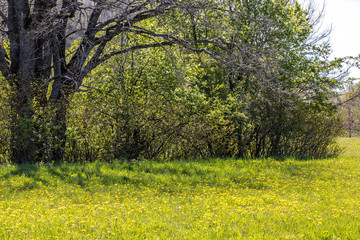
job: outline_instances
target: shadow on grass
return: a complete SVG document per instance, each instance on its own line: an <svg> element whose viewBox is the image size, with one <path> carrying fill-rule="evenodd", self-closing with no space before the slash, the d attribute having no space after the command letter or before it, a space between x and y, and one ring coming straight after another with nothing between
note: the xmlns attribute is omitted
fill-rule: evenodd
<svg viewBox="0 0 360 240"><path fill-rule="evenodd" d="M145 187L158 188L159 191L171 192L181 191L174 186L185 185L191 187L195 187L199 185L207 185L216 187L233 186L261 190L271 187L269 182L262 178L258 178L259 174L266 169L272 168L270 161L281 162L289 159L284 157L272 157L274 158L262 159L193 159L168 161L160 160L141 160L132 162L122 161L109 163L100 161L89 163L64 163L42 164L29 164L13 165L10 171L0 176L1 179L8 179L12 178L17 181L16 190L26 190L40 187L41 185L48 186L56 186L69 184L86 188L96 185L111 186L116 184L120 185L124 184L136 187ZM288 166L285 171L294 176L304 174L303 169L298 166ZM291 159L297 161L308 161L315 159L311 157L298 157Z"/></svg>
<svg viewBox="0 0 360 240"><path fill-rule="evenodd" d="M11 191L22 191L34 189L43 186L56 186L68 184L85 188L96 184L100 185L109 186L115 184L123 184L140 185L145 183L145 179L141 180L141 179L132 178L124 174L120 171L119 173L109 172L107 167L104 166L108 163L56 163L52 164L18 164L9 166L9 170L0 175L0 181L2 179L7 180L6 187Z"/></svg>

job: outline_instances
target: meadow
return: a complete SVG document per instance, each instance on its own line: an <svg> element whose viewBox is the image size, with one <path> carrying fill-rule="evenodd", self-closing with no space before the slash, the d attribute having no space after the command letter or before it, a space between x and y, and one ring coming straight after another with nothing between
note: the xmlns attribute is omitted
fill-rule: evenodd
<svg viewBox="0 0 360 240"><path fill-rule="evenodd" d="M343 138L338 141L344 146L348 146L340 157L327 159L253 159L249 160L227 159L185 160L167 161L103 162L81 163L7 165L0 166L0 239L360 239L360 156L359 152L360 138L347 139Z"/></svg>

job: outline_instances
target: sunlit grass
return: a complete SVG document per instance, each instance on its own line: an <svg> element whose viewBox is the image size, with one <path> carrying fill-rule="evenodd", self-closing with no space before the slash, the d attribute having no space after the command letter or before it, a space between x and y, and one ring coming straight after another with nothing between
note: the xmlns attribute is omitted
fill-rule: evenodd
<svg viewBox="0 0 360 240"><path fill-rule="evenodd" d="M0 166L0 239L360 239L360 158L341 157L332 159L303 161L292 159L281 161L270 159L249 160L217 159L166 162L158 161L141 161L133 163L107 163L22 165ZM344 152L345 156L353 156L351 154Z"/></svg>
<svg viewBox="0 0 360 240"><path fill-rule="evenodd" d="M341 153L341 157L360 157L360 137L347 138L343 137L344 138L339 138L338 142L344 149L342 155Z"/></svg>

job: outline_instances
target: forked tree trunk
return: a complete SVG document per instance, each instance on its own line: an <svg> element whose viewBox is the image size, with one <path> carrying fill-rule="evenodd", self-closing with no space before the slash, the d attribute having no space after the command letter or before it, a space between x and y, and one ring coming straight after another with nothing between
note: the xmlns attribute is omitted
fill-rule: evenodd
<svg viewBox="0 0 360 240"><path fill-rule="evenodd" d="M182 1L154 0L128 1L111 1L49 0L8 0L3 2L8 7L6 16L4 9L0 9L0 18L6 22L7 31L2 31L8 38L10 54L8 54L5 44L0 44L0 71L8 80L13 90L12 102L11 151L11 160L17 163L39 161L61 161L64 155L64 149L66 141L66 114L69 101L76 90L81 86L84 79L91 71L112 57L137 50L167 46L180 45L198 52L203 50L193 48L198 39L180 39L175 35L154 32L153 26L148 29L138 28L138 23L163 15L175 8L182 9ZM148 36L149 42L135 41L121 42L121 49L107 46L122 33L140 36L144 39ZM66 47L72 43L71 38L79 38L79 42L71 54L66 54ZM213 42L223 50L229 45L223 41ZM193 7L190 0L184 2L184 7L198 9L197 3ZM107 10L113 10L113 14L107 14ZM206 52L211 56L215 56L210 52Z"/></svg>
<svg viewBox="0 0 360 240"><path fill-rule="evenodd" d="M11 64L7 77L12 88L11 111L12 115L11 134L11 162L18 163L44 161L62 161L66 139L66 113L69 99L73 91L64 91L70 87L63 79L54 79L51 96L47 99L50 75L54 69L53 75L63 76L66 71L65 52L65 31L67 20L60 21L56 32L46 30L40 23L46 18L47 11L57 4L55 0L44 1L40 0L35 0L34 9L32 14L28 0L8 0L8 20L10 55ZM70 4L71 2L67 0L63 4Z"/></svg>

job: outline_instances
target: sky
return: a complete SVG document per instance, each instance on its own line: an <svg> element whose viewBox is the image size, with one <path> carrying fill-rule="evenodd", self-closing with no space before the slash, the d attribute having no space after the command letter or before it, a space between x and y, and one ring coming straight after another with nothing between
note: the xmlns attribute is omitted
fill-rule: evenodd
<svg viewBox="0 0 360 240"><path fill-rule="evenodd" d="M321 28L332 27L332 32L330 36L330 43L332 47L333 51L332 57L358 56L360 53L360 0L314 0L317 5L321 8L325 1L325 14ZM353 70L351 74L352 77L360 77L360 70Z"/></svg>

